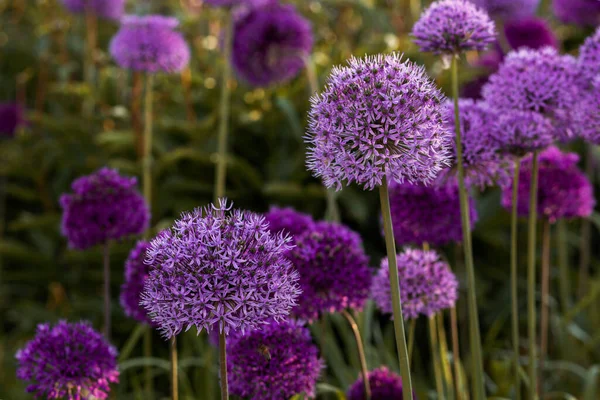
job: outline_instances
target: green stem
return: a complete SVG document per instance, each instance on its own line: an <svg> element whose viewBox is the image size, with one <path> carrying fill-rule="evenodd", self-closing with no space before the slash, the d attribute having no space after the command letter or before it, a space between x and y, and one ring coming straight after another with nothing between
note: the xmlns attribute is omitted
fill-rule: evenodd
<svg viewBox="0 0 600 400"><path fill-rule="evenodd" d="M149 73L146 75L144 101L144 136L143 145L142 168L142 179L143 193L150 211L152 208L152 169L153 125L153 75Z"/></svg>
<svg viewBox="0 0 600 400"><path fill-rule="evenodd" d="M361 366L361 373L362 375L365 393L365 400L371 400L371 392L370 385L368 377L368 370L366 358L363 344L362 339L358 325L355 319L350 312L346 310L342 310L342 314L348 322L354 334Z"/></svg>
<svg viewBox="0 0 600 400"><path fill-rule="evenodd" d="M511 225L511 267L510 271L511 279L512 335L514 378L515 396L516 400L520 400L521 396L519 366L520 355L519 334L518 292L518 199L518 192L520 168L520 159L517 158L514 163L514 173L512 189L512 202Z"/></svg>
<svg viewBox="0 0 600 400"><path fill-rule="evenodd" d="M104 306L104 335L109 342L111 338L111 309L110 286L110 245L109 241L105 241L103 248L103 264L104 284L103 288Z"/></svg>
<svg viewBox="0 0 600 400"><path fill-rule="evenodd" d="M541 280L542 288L540 326L540 340L539 371L538 386L539 396L543 398L543 389L542 385L543 381L542 375L544 370L544 364L547 353L548 343L549 300L550 261L550 238L551 240L550 224L548 220L543 220L542 243L542 273Z"/></svg>
<svg viewBox="0 0 600 400"><path fill-rule="evenodd" d="M224 331L219 334L219 348L220 370L221 398L222 400L226 400L229 398L228 389L227 363L226 346L226 336Z"/></svg>
<svg viewBox="0 0 600 400"><path fill-rule="evenodd" d="M231 94L229 84L231 76L231 61L233 26L231 11L228 11L225 19L224 48L224 62L222 75L220 103L219 107L220 113L220 121L218 135L218 153L216 170L215 175L215 183L214 200L216 204L218 199L225 196L226 188L227 160L227 151L229 127Z"/></svg>
<svg viewBox="0 0 600 400"><path fill-rule="evenodd" d="M148 400L153 398L153 387L152 368L149 364L144 367L145 383L145 389ZM152 329L150 326L146 326L144 332L144 358L152 358Z"/></svg>
<svg viewBox="0 0 600 400"><path fill-rule="evenodd" d="M455 306L451 310L451 331L452 349L453 359L454 381L455 391L457 400L461 400L463 391L464 391L461 370L460 352L459 343L458 320L457 311Z"/></svg>
<svg viewBox="0 0 600 400"><path fill-rule="evenodd" d="M448 396L452 399L454 394L454 382L452 377L452 373L448 357L448 348L446 332L444 321L443 310L437 314L436 320L437 324L437 329L439 341L439 349L444 380L445 388L448 392Z"/></svg>
<svg viewBox="0 0 600 400"><path fill-rule="evenodd" d="M387 254L388 259L392 300L395 336L397 349L399 357L400 370L403 383L403 397L405 400L412 399L412 395L413 391L406 339L402 310L398 271L397 264L397 257L393 233L393 229L390 209L389 194L387 179L385 176L380 187L380 198Z"/></svg>
<svg viewBox="0 0 600 400"><path fill-rule="evenodd" d="M432 364L434 372L435 381L437 396L437 400L445 400L442 378L442 374L439 353L439 346L437 336L437 331L436 326L435 315L428 318L429 326L429 332L430 344L432 356Z"/></svg>
<svg viewBox="0 0 600 400"><path fill-rule="evenodd" d="M567 223L564 219L560 219L557 224L557 247L559 270L559 286L561 306L563 313L566 313L570 308L570 295L571 291L570 284L570 278L568 261L569 257L568 249L567 236L568 231L567 227Z"/></svg>
<svg viewBox="0 0 600 400"><path fill-rule="evenodd" d="M528 236L528 275L527 279L528 285L528 341L529 363L528 367L529 383L529 400L535 400L538 398L537 388L536 351L536 306L535 302L536 280L536 250L537 206L538 178L539 168L538 151L533 152L533 162L531 179L529 213Z"/></svg>
<svg viewBox="0 0 600 400"><path fill-rule="evenodd" d="M458 64L459 58L456 56L452 58L452 91L454 103L456 146L459 190L459 194L461 213L461 219L463 235L463 245L466 271L467 275L468 302L469 312L469 340L471 348L473 373L474 397L477 400L485 398L485 392L483 374L483 364L481 350L481 341L479 329L479 320L476 293L476 285L471 236L468 197L467 189L465 185L462 148L459 105L458 76Z"/></svg>
<svg viewBox="0 0 600 400"><path fill-rule="evenodd" d="M408 348L409 366L412 365L413 353L415 337L416 322L417 320L418 319L414 318L409 321L408 341Z"/></svg>
<svg viewBox="0 0 600 400"><path fill-rule="evenodd" d="M177 340L175 335L171 339L171 346L170 350L171 362L171 394L172 392L171 400L178 400L179 396L178 389L178 361Z"/></svg>
<svg viewBox="0 0 600 400"><path fill-rule="evenodd" d="M95 94L95 62L94 55L97 43L97 19L96 15L91 8L86 6L85 14L86 36L86 46L84 60L84 78L90 92L84 101L83 106L84 117L91 118L94 114L96 92Z"/></svg>

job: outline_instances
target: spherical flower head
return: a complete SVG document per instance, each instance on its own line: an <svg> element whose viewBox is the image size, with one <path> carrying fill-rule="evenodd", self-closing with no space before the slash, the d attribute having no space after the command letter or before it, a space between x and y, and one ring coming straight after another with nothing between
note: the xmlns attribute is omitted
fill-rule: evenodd
<svg viewBox="0 0 600 400"><path fill-rule="evenodd" d="M600 144L600 74L592 80L589 88L581 91L581 100L573 111L574 115L574 131L576 136L594 144Z"/></svg>
<svg viewBox="0 0 600 400"><path fill-rule="evenodd" d="M488 12L493 17L508 21L534 15L541 0L471 0L472 2Z"/></svg>
<svg viewBox="0 0 600 400"><path fill-rule="evenodd" d="M403 400L402 384L402 380L400 376L384 367L381 367L367 373L368 381L370 385L371 393L371 400ZM363 379L361 376L357 381L352 384L348 391L348 400L366 400L366 395L364 391L364 384Z"/></svg>
<svg viewBox="0 0 600 400"><path fill-rule="evenodd" d="M392 220L395 240L398 245L414 244L419 246L425 242L435 246L439 246L454 242L462 242L462 233L458 184L453 181L442 185L430 186L392 183L389 188L389 192ZM469 197L469 204L471 228L473 228L478 217L473 199Z"/></svg>
<svg viewBox="0 0 600 400"><path fill-rule="evenodd" d="M592 214L595 203L592 185L583 172L578 169L576 165L579 159L578 155L574 153L564 153L555 147L551 147L539 154L538 207L537 212L539 216L553 223L560 219L581 218L587 217ZM532 157L527 157L521 163L519 179L517 211L520 216L527 216L529 212L529 194L531 183ZM508 210L512 210L512 184L503 189L502 204Z"/></svg>
<svg viewBox="0 0 600 400"><path fill-rule="evenodd" d="M434 251L427 251L412 249L407 249L397 257L402 307L404 318L412 319L422 315L429 317L444 309L451 308L458 298L458 282L447 263ZM382 260L381 267L374 279L371 290L373 300L383 313L392 314L392 303L391 290L389 282L389 267L387 258Z"/></svg>
<svg viewBox="0 0 600 400"><path fill-rule="evenodd" d="M24 124L25 124L24 111L18 104L14 103L0 103L0 137L13 138L18 128Z"/></svg>
<svg viewBox="0 0 600 400"><path fill-rule="evenodd" d="M217 205L212 205L183 214L173 227L160 233L151 243L146 260L151 272L146 280L141 303L148 311L152 320L160 329L165 337L170 338L194 326L200 331L204 330L211 331L216 323L220 332L241 331L257 328L271 319L279 320L285 317L295 305L300 291L297 283L298 275L285 255L290 249L290 238L281 234L271 234L263 217L256 214L235 209L222 198Z"/></svg>
<svg viewBox="0 0 600 400"><path fill-rule="evenodd" d="M495 25L486 12L467 0L440 0L431 4L423 13L413 28L412 34L415 42L423 52L433 52L434 54L455 55L474 50L483 50L495 41Z"/></svg>
<svg viewBox="0 0 600 400"><path fill-rule="evenodd" d="M67 237L70 247L81 250L113 240L119 240L127 236L140 234L146 230L149 224L150 216L148 207L144 199L136 189L137 178L122 176L115 170L104 167L91 175L78 178L71 185L73 193L61 195L60 204L63 209L62 226L62 233Z"/></svg>
<svg viewBox="0 0 600 400"><path fill-rule="evenodd" d="M566 23L584 26L594 26L600 24L600 2L597 0L553 0L553 9L556 16L561 22Z"/></svg>
<svg viewBox="0 0 600 400"><path fill-rule="evenodd" d="M341 189L342 185L355 182L365 189L370 190L381 184L384 176L399 182L426 183L432 181L443 167L448 165L451 136L443 124L442 109L443 95L426 74L423 68L408 61L402 61L398 54L390 54L362 58L351 58L347 66L334 68L323 93L313 96L311 100L312 105L309 115L309 131L305 138L308 145L307 166L315 175L322 178L326 186Z"/></svg>
<svg viewBox="0 0 600 400"><path fill-rule="evenodd" d="M497 117L496 113L484 102L476 102L470 99L459 99L459 109L465 181L468 186L473 186L482 189L488 186L498 185L502 186L511 180L511 161L504 155L499 152L490 128ZM457 179L457 155L455 150L452 168L443 172L440 179L441 184ZM455 116L453 102L447 101L445 110L448 129L455 130Z"/></svg>
<svg viewBox="0 0 600 400"><path fill-rule="evenodd" d="M121 287L120 302L126 315L141 323L152 324L145 308L140 305L141 297L146 279L149 272L149 266L145 264L146 252L150 246L150 243L146 241L139 241L131 251L125 263L125 281Z"/></svg>
<svg viewBox="0 0 600 400"><path fill-rule="evenodd" d="M118 382L119 373L117 369L117 350L106 341L102 335L94 330L88 322L70 323L62 321L52 327L48 324L38 324L36 336L15 354L18 365L17 378L30 382L27 390L37 398L79 400L88 399L106 399L110 390L110 383Z"/></svg>
<svg viewBox="0 0 600 400"><path fill-rule="evenodd" d="M87 7L89 7L89 12L100 18L112 20L119 20L122 16L124 12L126 0L62 0L64 5L71 13L78 14L84 14L88 12Z"/></svg>
<svg viewBox="0 0 600 400"><path fill-rule="evenodd" d="M242 79L255 86L265 86L284 83L295 77L305 67L305 58L310 54L313 44L313 39L310 22L298 13L293 5L271 2L263 6L251 8L248 12L241 13L236 19L234 26L232 60L235 69Z"/></svg>
<svg viewBox="0 0 600 400"><path fill-rule="evenodd" d="M596 29L595 33L587 38L581 46L578 59L580 67L586 79L595 79L600 73L600 27Z"/></svg>
<svg viewBox="0 0 600 400"><path fill-rule="evenodd" d="M365 254L359 234L340 224L325 222L318 222L312 229L303 233L296 238L296 246L290 253L288 257L300 274L300 285L303 292L298 305L292 312L298 318L311 321L317 319L321 313L341 311L347 308L361 309L369 295L371 276L367 255Z"/></svg>
<svg viewBox="0 0 600 400"><path fill-rule="evenodd" d="M268 400L291 399L295 394L303 393L312 399L315 395L317 380L323 367L323 362L319 357L319 352L317 347L312 341L309 330L292 321L284 321L280 323L273 323L243 334L238 335L227 343L227 362L229 373L229 382L231 393L248 400Z"/></svg>
<svg viewBox="0 0 600 400"><path fill-rule="evenodd" d="M547 21L541 18L533 17L517 19L507 21L504 26L504 31L506 39L510 46L514 49L525 47L532 49L539 49L547 46L557 49L559 44L558 40Z"/></svg>
<svg viewBox="0 0 600 400"><path fill-rule="evenodd" d="M150 15L148 16L125 16L121 21L121 28L111 41L109 50L118 65L122 68L151 73L163 72L168 73L176 73L181 71L188 65L190 57L190 50L183 36L174 29L179 25L177 19L158 15Z"/></svg>
<svg viewBox="0 0 600 400"><path fill-rule="evenodd" d="M505 113L498 113L491 127L492 135L496 142L496 146L500 152L519 157L521 157L531 152L545 149L552 144L554 140L552 124L549 119L540 114L529 111L507 110Z"/></svg>
<svg viewBox="0 0 600 400"><path fill-rule="evenodd" d="M274 234L281 233L292 236L291 237L293 243L296 237L309 230L314 229L315 222L311 216L297 211L290 207L281 208L279 207L273 206L264 216L270 231Z"/></svg>

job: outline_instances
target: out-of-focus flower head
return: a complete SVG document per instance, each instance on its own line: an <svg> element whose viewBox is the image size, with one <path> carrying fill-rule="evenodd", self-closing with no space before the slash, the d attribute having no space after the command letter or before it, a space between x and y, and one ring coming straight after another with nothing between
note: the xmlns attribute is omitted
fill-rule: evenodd
<svg viewBox="0 0 600 400"><path fill-rule="evenodd" d="M370 385L371 393L371 400L403 400L402 384L402 380L400 376L384 367L381 367L367 373L368 381ZM359 377L357 381L352 384L348 391L348 400L366 400L367 398L365 392L363 378Z"/></svg>
<svg viewBox="0 0 600 400"><path fill-rule="evenodd" d="M273 206L264 216L270 231L274 234L283 233L291 236L292 243L296 243L294 239L306 231L313 229L315 223L313 219L310 215L299 212L290 207L281 208L279 207Z"/></svg>
<svg viewBox="0 0 600 400"><path fill-rule="evenodd" d="M125 281L121 287L120 302L126 315L141 323L152 324L145 308L140 305L141 296L149 270L149 266L145 264L146 251L149 247L149 242L143 241L139 241L131 251L125 263Z"/></svg>
<svg viewBox="0 0 600 400"><path fill-rule="evenodd" d="M500 152L509 154L514 156L521 157L533 151L542 150L551 145L554 140L552 123L547 118L540 114L529 111L507 110L506 112L498 114L492 124L491 131L497 147Z"/></svg>
<svg viewBox="0 0 600 400"><path fill-rule="evenodd" d="M558 40L547 21L541 18L533 17L517 19L507 21L504 26L504 31L506 39L512 49L518 49L522 47L526 47L532 49L537 49L549 46L554 48L558 48L559 44Z"/></svg>
<svg viewBox="0 0 600 400"><path fill-rule="evenodd" d="M13 138L16 132L19 127L25 124L25 119L23 110L18 104L10 102L11 103L0 103L0 137Z"/></svg>
<svg viewBox="0 0 600 400"><path fill-rule="evenodd" d="M558 19L564 23L586 26L594 26L600 24L600 2L597 0L553 0L553 7L554 13Z"/></svg>
<svg viewBox="0 0 600 400"><path fill-rule="evenodd" d="M78 14L83 14L89 11L93 14L101 18L112 20L119 20L124 13L126 0L62 0L63 4L71 13Z"/></svg>
<svg viewBox="0 0 600 400"><path fill-rule="evenodd" d="M470 0L475 4L484 9L493 17L508 21L534 15L541 0Z"/></svg>
<svg viewBox="0 0 600 400"><path fill-rule="evenodd" d="M600 74L600 27L596 29L595 33L588 37L580 47L579 58L579 64L584 75L585 79L592 80L596 79Z"/></svg>

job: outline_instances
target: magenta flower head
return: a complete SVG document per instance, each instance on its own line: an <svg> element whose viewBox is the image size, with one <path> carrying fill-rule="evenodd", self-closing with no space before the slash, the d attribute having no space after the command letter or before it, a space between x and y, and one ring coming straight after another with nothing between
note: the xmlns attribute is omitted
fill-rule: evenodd
<svg viewBox="0 0 600 400"><path fill-rule="evenodd" d="M147 204L136 188L137 184L137 178L122 176L115 170L104 167L91 175L78 178L70 185L74 193L68 194L63 194L60 199L60 204L63 209L62 226L62 232L68 240L70 247L81 250L112 240L118 240L128 236L140 234L146 230L149 224L150 214Z"/></svg>
<svg viewBox="0 0 600 400"><path fill-rule="evenodd" d="M298 305L292 312L298 318L310 321L317 319L320 313L341 311L347 308L361 309L368 297L371 280L371 274L367 257L364 251L360 235L343 225L326 222L319 222L311 229L296 237L296 247L289 253L288 257L300 274L300 285L303 292Z"/></svg>
<svg viewBox="0 0 600 400"><path fill-rule="evenodd" d="M179 23L176 18L160 16L161 15L131 16L122 17L120 29L111 41L109 51L116 62L121 68L151 73L163 72L168 73L176 73L181 71L188 65L190 57L190 50L183 36L175 29Z"/></svg>
<svg viewBox="0 0 600 400"><path fill-rule="evenodd" d="M309 330L292 321L284 321L280 323L272 323L259 329L236 335L227 344L227 362L229 373L229 382L231 393L245 399L252 400L270 400L289 399L298 394L303 393L312 399L316 393L316 383L324 364L319 357L319 351L317 347L312 341Z"/></svg>
<svg viewBox="0 0 600 400"><path fill-rule="evenodd" d="M585 174L577 168L579 157L574 153L564 153L555 147L551 147L539 154L538 210L538 214L552 223L560 219L583 218L591 215L595 204L595 200L592 186ZM531 184L531 178L532 160L530 156L521 161L521 169L519 179L519 197L517 208L519 216L527 216L529 212L529 192ZM503 191L502 204L506 209L512 209L512 186L507 186Z"/></svg>
<svg viewBox="0 0 600 400"><path fill-rule="evenodd" d="M395 373L388 370L385 366L376 369L367 373L367 375L371 390L371 400L403 400L402 383L401 377ZM364 389L363 377L360 377L357 381L352 384L348 391L347 400L366 400L367 398Z"/></svg>
<svg viewBox="0 0 600 400"><path fill-rule="evenodd" d="M518 19L535 15L538 6L541 0L471 0L472 2L488 12L493 17L508 21Z"/></svg>
<svg viewBox="0 0 600 400"><path fill-rule="evenodd" d="M234 68L242 79L255 86L268 86L272 84L281 84L294 78L305 66L305 59L311 52L313 41L310 22L299 14L291 4L282 4L273 1L261 7L253 7L247 12L239 13L234 25L234 30L232 60Z"/></svg>
<svg viewBox="0 0 600 400"><path fill-rule="evenodd" d="M23 110L18 104L14 103L0 103L0 137L10 138L14 137L16 133L18 128L26 123Z"/></svg>
<svg viewBox="0 0 600 400"><path fill-rule="evenodd" d="M545 149L554 142L553 127L549 119L540 114L529 111L507 110L506 112L498 113L490 128L493 137L495 141L495 146L500 152L514 156L521 157L531 152Z"/></svg>
<svg viewBox="0 0 600 400"><path fill-rule="evenodd" d="M295 238L305 232L314 228L315 223L313 219L310 215L299 212L290 207L282 208L273 206L264 216L270 230L273 234L282 233L291 236L292 242L293 244L295 242Z"/></svg>
<svg viewBox="0 0 600 400"><path fill-rule="evenodd" d="M474 50L483 50L493 43L496 35L494 23L486 12L467 0L440 0L431 4L423 13L413 28L412 34L415 42L422 51L445 55L455 55Z"/></svg>
<svg viewBox="0 0 600 400"><path fill-rule="evenodd" d="M493 109L483 102L476 102L470 99L459 99L459 106L463 153L463 161L466 185L478 187L482 189L488 186L498 185L502 186L511 180L511 162L504 154L499 153L493 137L491 127L497 117ZM448 128L454 130L455 116L453 102L447 101L445 109ZM457 175L457 157L455 154L452 168L443 172L440 181L444 184Z"/></svg>
<svg viewBox="0 0 600 400"><path fill-rule="evenodd" d="M596 144L600 144L600 75L591 81L590 87L581 91L581 99L574 111L574 127L575 135L589 142Z"/></svg>
<svg viewBox="0 0 600 400"><path fill-rule="evenodd" d="M280 320L286 316L295 305L300 291L297 283L298 275L285 255L291 248L289 237L281 234L271 235L263 216L235 209L225 199L221 199L218 205L212 205L183 214L173 227L162 232L152 240L147 253L146 263L150 266L150 273L146 281L141 303L148 311L152 320L160 329L165 337L170 338L194 326L200 331L204 329L210 332L216 323L220 332L241 331L257 328L271 319Z"/></svg>
<svg viewBox="0 0 600 400"><path fill-rule="evenodd" d="M558 19L564 23L586 26L594 26L600 24L600 2L597 0L553 0L553 7L554 13Z"/></svg>
<svg viewBox="0 0 600 400"><path fill-rule="evenodd" d="M85 14L88 10L85 8L89 7L89 13L90 12L100 18L112 20L119 20L124 12L126 0L62 0L63 4L71 13L78 14Z"/></svg>
<svg viewBox="0 0 600 400"><path fill-rule="evenodd" d="M595 33L588 37L580 47L579 58L579 64L586 79L591 80L595 79L600 73L600 27L596 29Z"/></svg>
<svg viewBox="0 0 600 400"><path fill-rule="evenodd" d="M322 177L325 186L341 189L342 185L355 182L367 190L371 190L382 183L384 176L400 182L425 183L432 181L443 167L448 166L451 137L443 123L442 104L445 98L422 68L408 61L402 61L400 55L390 54L362 58L351 58L347 66L334 68L323 93L314 95L311 100L312 105L309 115L309 130L305 138L308 145L308 168L315 176Z"/></svg>
<svg viewBox="0 0 600 400"><path fill-rule="evenodd" d="M554 48L558 48L559 44L556 36L549 25L547 21L541 18L533 17L528 18L509 20L504 24L504 31L506 39L512 49L517 49L522 47L526 47L532 49L537 49L549 46Z"/></svg>
<svg viewBox="0 0 600 400"><path fill-rule="evenodd" d="M120 303L126 315L141 323L152 324L145 308L140 305L141 297L144 287L145 282L149 272L149 266L145 264L146 252L150 246L149 242L143 241L139 241L131 251L125 263L125 280L121 288L120 299Z"/></svg>
<svg viewBox="0 0 600 400"><path fill-rule="evenodd" d="M412 249L407 249L402 253L398 254L397 262L398 266L402 308L405 318L412 319L422 315L429 317L444 309L451 308L458 298L458 282L447 263L434 251L427 251ZM392 314L392 301L389 280L389 267L387 258L382 260L380 270L374 278L371 290L372 297L381 311L387 314Z"/></svg>
<svg viewBox="0 0 600 400"><path fill-rule="evenodd" d="M61 321L52 327L48 324L38 324L36 336L15 354L18 365L17 378L30 382L27 391L34 394L35 398L77 400L90 399L106 399L110 390L110 383L118 382L119 373L117 367L117 350L106 341L102 335L94 330L88 322L70 323Z"/></svg>
<svg viewBox="0 0 600 400"><path fill-rule="evenodd" d="M454 242L462 242L462 234L458 184L453 181L442 185L431 186L391 183L389 191L394 236L397 245L415 244L419 246L426 242L435 246L439 246ZM477 220L477 214L474 201L470 198L469 203L471 230Z"/></svg>

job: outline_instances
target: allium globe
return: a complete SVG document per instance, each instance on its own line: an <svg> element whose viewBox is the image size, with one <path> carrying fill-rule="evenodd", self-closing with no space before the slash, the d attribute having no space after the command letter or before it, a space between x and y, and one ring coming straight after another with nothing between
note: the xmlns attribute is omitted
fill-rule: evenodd
<svg viewBox="0 0 600 400"><path fill-rule="evenodd" d="M75 180L71 186L73 193L61 195L60 204L63 209L62 226L62 232L68 240L70 247L82 250L112 240L118 240L128 236L140 234L146 230L149 224L150 214L145 200L137 190L137 178L122 176L115 170L104 167L91 175L81 177Z"/></svg>
<svg viewBox="0 0 600 400"><path fill-rule="evenodd" d="M227 343L227 368L229 372L229 382L231 393L248 400L270 400L291 399L294 395L302 393L311 398L315 396L317 381L323 367L323 362L319 357L319 350L313 342L308 329L293 321L284 321L280 323L272 323L255 330L238 335Z"/></svg>
<svg viewBox="0 0 600 400"><path fill-rule="evenodd" d="M496 144L494 145L500 152L519 157L521 157L531 152L545 149L552 144L554 140L552 124L549 119L540 114L529 111L510 110L498 114L492 124L491 131Z"/></svg>
<svg viewBox="0 0 600 400"><path fill-rule="evenodd" d="M38 324L36 336L15 354L18 365L16 377L30 383L26 391L32 393L37 398L78 400L89 399L107 399L111 383L118 382L119 372L117 368L117 350L107 342L103 336L94 330L88 322L70 323L61 321L52 327L48 324Z"/></svg>
<svg viewBox="0 0 600 400"><path fill-rule="evenodd" d="M392 221L395 240L397 245L415 244L419 246L426 242L435 246L439 246L454 242L462 242L462 233L458 186L456 182L448 182L447 184L430 186L392 183L389 188ZM469 203L471 230L477 220L477 214L474 201L471 197Z"/></svg>
<svg viewBox="0 0 600 400"><path fill-rule="evenodd" d="M256 214L235 209L222 198L217 205L212 205L183 214L173 227L162 232L151 241L146 260L151 269L145 285L141 303L164 336L170 338L194 326L200 331L216 329L227 334L231 331L243 331L257 328L271 319L280 320L289 314L299 296L298 275L285 255L291 247L289 237L281 234L271 234L263 217Z"/></svg>
<svg viewBox="0 0 600 400"><path fill-rule="evenodd" d="M145 282L149 272L149 266L145 264L146 252L151 244L146 241L139 241L131 251L125 263L125 277L123 285L121 286L120 303L125 313L128 317L132 318L141 323L152 324L145 308L140 305L141 297Z"/></svg>
<svg viewBox="0 0 600 400"><path fill-rule="evenodd" d="M590 86L581 92L581 100L574 109L574 131L576 136L596 145L600 144L600 75L591 81Z"/></svg>
<svg viewBox="0 0 600 400"><path fill-rule="evenodd" d="M311 229L296 237L296 247L289 253L288 257L300 274L299 282L303 293L298 300L298 306L291 312L298 318L311 321L317 319L321 313L341 311L347 308L361 309L368 297L371 280L371 272L369 267L368 258L364 251L360 235L343 225L327 222L319 222Z"/></svg>
<svg viewBox="0 0 600 400"><path fill-rule="evenodd" d="M395 373L389 370L384 366L369 372L367 375L371 390L371 400L403 400L402 383L401 377ZM367 400L364 387L363 379L361 376L357 381L352 384L348 391L347 396L348 400Z"/></svg>
<svg viewBox="0 0 600 400"><path fill-rule="evenodd" d="M496 36L494 23L486 12L467 0L439 0L431 4L423 13L414 26L412 32L415 44L420 47L421 51L447 55L455 55L474 50L483 50L494 42Z"/></svg>
<svg viewBox="0 0 600 400"><path fill-rule="evenodd" d="M281 208L273 206L264 216L270 230L273 234L282 233L290 236L292 240L292 243L295 243L295 238L314 227L315 222L311 216L297 211L290 207Z"/></svg>
<svg viewBox="0 0 600 400"><path fill-rule="evenodd" d="M343 184L356 183L366 189L371 190L382 183L384 176L399 182L424 183L432 181L443 167L448 165L451 139L450 134L443 124L442 103L445 99L440 91L427 76L423 68L408 61L402 61L399 54L368 56L362 59L351 58L347 66L334 68L323 92L312 97L308 132L305 138L308 145L307 165L314 175L322 178L326 186L341 189Z"/></svg>
<svg viewBox="0 0 600 400"><path fill-rule="evenodd" d="M13 137L17 131L17 129L25 123L25 118L23 109L19 105L15 103L0 103L0 137L4 137L9 138Z"/></svg>
<svg viewBox="0 0 600 400"><path fill-rule="evenodd" d="M293 5L271 1L264 6L251 8L248 12L240 13L234 24L232 60L235 69L242 79L255 86L268 86L272 84L281 84L295 77L305 67L305 58L309 56L313 45L313 40L310 22L299 14Z"/></svg>
<svg viewBox="0 0 600 400"><path fill-rule="evenodd" d="M530 16L535 15L538 6L541 0L470 0L475 4L484 9L493 17L508 21Z"/></svg>
<svg viewBox="0 0 600 400"><path fill-rule="evenodd" d="M408 319L417 318L420 314L430 317L442 310L453 307L458 297L458 282L447 263L434 251L427 251L412 249L408 249L398 255L397 259L402 307L404 317ZM392 299L389 281L389 271L388 258L382 260L381 267L373 281L371 293L373 299L382 312L392 315Z"/></svg>
<svg viewBox="0 0 600 400"><path fill-rule="evenodd" d="M89 7L89 13L90 12L98 17L111 20L119 20L122 16L124 12L126 0L62 0L64 5L71 13L78 14L85 14L88 10L85 8Z"/></svg>
<svg viewBox="0 0 600 400"><path fill-rule="evenodd" d="M506 39L512 49L518 49L522 47L526 47L532 49L537 49L548 46L555 48L559 48L559 41L546 20L535 17L529 18L517 19L507 21L504 26L504 31Z"/></svg>
<svg viewBox="0 0 600 400"><path fill-rule="evenodd" d="M592 80L597 78L600 74L600 27L596 29L595 33L588 37L580 47L579 56L579 64L586 79Z"/></svg>
<svg viewBox="0 0 600 400"><path fill-rule="evenodd" d="M593 211L595 203L593 188L585 174L577 168L579 157L574 153L564 153L555 147L551 147L539 154L538 207L537 211L538 215L552 223L560 219L582 218L590 216ZM531 183L532 160L530 156L522 160L519 179L517 212L521 216L527 216L529 212L529 194ZM509 211L512 207L512 185L503 189L502 204Z"/></svg>
<svg viewBox="0 0 600 400"><path fill-rule="evenodd" d="M176 73L181 71L188 65L190 57L190 50L183 36L175 30L179 23L176 18L160 16L161 15L135 16L131 15L123 17L120 29L111 41L109 50L118 65L125 69L153 73L161 72L170 73Z"/></svg>
<svg viewBox="0 0 600 400"><path fill-rule="evenodd" d="M552 4L554 13L558 19L564 23L568 23L585 26L597 26L600 22L600 2L597 0L553 0Z"/></svg>

